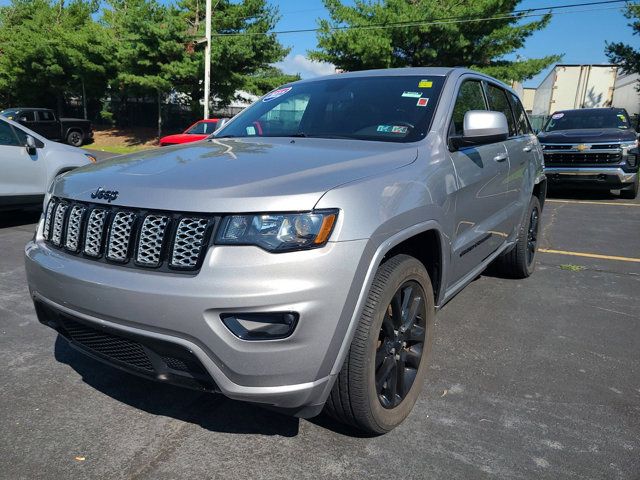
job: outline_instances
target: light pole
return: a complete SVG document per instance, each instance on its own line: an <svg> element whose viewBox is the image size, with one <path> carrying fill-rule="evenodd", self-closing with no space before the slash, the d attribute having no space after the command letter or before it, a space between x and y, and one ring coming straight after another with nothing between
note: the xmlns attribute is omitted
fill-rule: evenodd
<svg viewBox="0 0 640 480"><path fill-rule="evenodd" d="M212 0L206 0L206 9L205 32L205 39L206 43L205 48L204 89L204 118L209 119L210 82L211 51L211 28L212 6L211 4Z"/></svg>

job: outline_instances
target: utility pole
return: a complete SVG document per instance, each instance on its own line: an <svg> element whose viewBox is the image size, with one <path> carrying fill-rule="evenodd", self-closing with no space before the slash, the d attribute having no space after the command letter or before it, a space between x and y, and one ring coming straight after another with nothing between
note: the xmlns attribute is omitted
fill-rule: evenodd
<svg viewBox="0 0 640 480"><path fill-rule="evenodd" d="M211 52L211 31L212 9L211 0L206 0L206 9L205 32L205 39L206 43L205 48L204 89L204 118L209 119L210 82Z"/></svg>

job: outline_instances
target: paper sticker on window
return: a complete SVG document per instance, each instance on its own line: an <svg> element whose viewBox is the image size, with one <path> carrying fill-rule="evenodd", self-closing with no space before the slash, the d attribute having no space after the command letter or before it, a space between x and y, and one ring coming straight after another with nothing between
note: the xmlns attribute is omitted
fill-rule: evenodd
<svg viewBox="0 0 640 480"><path fill-rule="evenodd" d="M428 104L428 98L419 98L417 102L417 106L420 107L426 107Z"/></svg>
<svg viewBox="0 0 640 480"><path fill-rule="evenodd" d="M291 90L292 90L292 87L286 87L284 88L278 89L271 92L264 96L262 100L263 102L267 102L274 99L279 97L287 93Z"/></svg>
<svg viewBox="0 0 640 480"><path fill-rule="evenodd" d="M555 120L557 120L563 117L564 115L564 113L557 113L553 115L552 114L552 119Z"/></svg>
<svg viewBox="0 0 640 480"><path fill-rule="evenodd" d="M398 134L406 134L408 130L408 127L404 126L393 126L391 132L391 133Z"/></svg>
<svg viewBox="0 0 640 480"><path fill-rule="evenodd" d="M418 87L421 88L432 88L433 82L429 80L421 80L419 83Z"/></svg>
<svg viewBox="0 0 640 480"><path fill-rule="evenodd" d="M390 133L393 127L394 126L388 125L378 125L377 130L377 132L386 133Z"/></svg>
<svg viewBox="0 0 640 480"><path fill-rule="evenodd" d="M255 127L251 126L247 126L246 129L246 134L250 136L254 136L256 135L256 131Z"/></svg>
<svg viewBox="0 0 640 480"><path fill-rule="evenodd" d="M622 114L618 114L617 116L621 121L626 122L626 117Z"/></svg>
<svg viewBox="0 0 640 480"><path fill-rule="evenodd" d="M408 127L404 126L382 125L378 125L377 130L377 132L385 133L400 134L406 134L408 131Z"/></svg>
<svg viewBox="0 0 640 480"><path fill-rule="evenodd" d="M402 97L416 98L420 98L422 96L422 92L418 92L404 91L402 95Z"/></svg>

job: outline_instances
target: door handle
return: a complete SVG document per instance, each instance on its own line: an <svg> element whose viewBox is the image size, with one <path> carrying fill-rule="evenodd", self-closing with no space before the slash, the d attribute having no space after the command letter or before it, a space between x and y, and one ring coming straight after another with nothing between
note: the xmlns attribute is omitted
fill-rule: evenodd
<svg viewBox="0 0 640 480"><path fill-rule="evenodd" d="M531 146L533 145L526 145L523 149L524 152L531 152L533 147Z"/></svg>
<svg viewBox="0 0 640 480"><path fill-rule="evenodd" d="M500 153L494 157L494 161L498 162L502 162L506 160L507 160L508 156L507 153Z"/></svg>

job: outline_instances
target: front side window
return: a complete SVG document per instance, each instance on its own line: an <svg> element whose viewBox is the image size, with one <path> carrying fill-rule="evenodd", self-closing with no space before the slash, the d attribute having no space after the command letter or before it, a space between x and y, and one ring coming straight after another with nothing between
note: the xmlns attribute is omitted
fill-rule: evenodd
<svg viewBox="0 0 640 480"><path fill-rule="evenodd" d="M516 126L509 102L506 92L502 89L491 84L487 85L487 94L489 102L489 106L491 110L503 113L507 120L509 131L509 137L517 135L517 131Z"/></svg>
<svg viewBox="0 0 640 480"><path fill-rule="evenodd" d="M482 87L481 82L473 80L474 81L465 81L460 88L456 100L450 126L450 136L463 136L464 115L469 111L476 110L487 110Z"/></svg>
<svg viewBox="0 0 640 480"><path fill-rule="evenodd" d="M337 77L288 85L269 93L243 112L218 133L216 137L307 137L352 139L373 141L402 142L418 141L426 136L444 83L444 77L432 76L384 76L362 77Z"/></svg>
<svg viewBox="0 0 640 480"><path fill-rule="evenodd" d="M0 146L19 146L18 138L16 137L10 124L0 120Z"/></svg>

